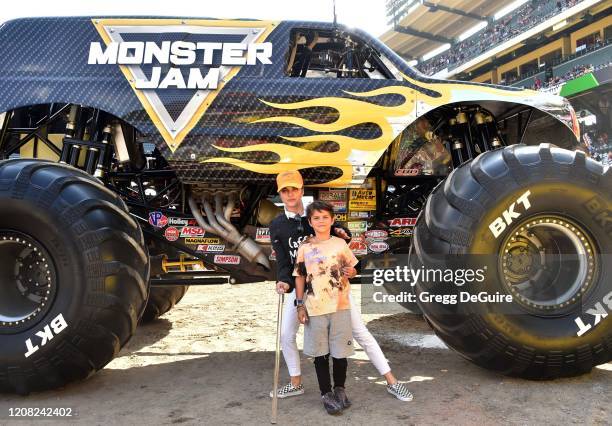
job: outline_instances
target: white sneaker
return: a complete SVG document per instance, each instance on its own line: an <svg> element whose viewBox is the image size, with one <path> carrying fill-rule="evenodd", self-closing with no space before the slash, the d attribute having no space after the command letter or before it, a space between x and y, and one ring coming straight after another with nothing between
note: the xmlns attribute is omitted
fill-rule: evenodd
<svg viewBox="0 0 612 426"><path fill-rule="evenodd" d="M304 394L303 383L296 387L290 383L277 389L277 398L285 398L293 396L296 396ZM270 397L273 398L274 394L272 389L270 392Z"/></svg>
<svg viewBox="0 0 612 426"><path fill-rule="evenodd" d="M398 382L394 383L396 384L391 385L387 384L387 391L398 399L402 401L408 402L413 400L413 396L411 392L402 384Z"/></svg>

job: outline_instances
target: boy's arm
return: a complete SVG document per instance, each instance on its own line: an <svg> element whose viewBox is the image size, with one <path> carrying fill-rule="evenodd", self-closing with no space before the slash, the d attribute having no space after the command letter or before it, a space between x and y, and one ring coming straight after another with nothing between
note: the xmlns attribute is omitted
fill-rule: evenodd
<svg viewBox="0 0 612 426"><path fill-rule="evenodd" d="M301 276L297 276L295 279L295 283L296 297L297 300L303 300L305 283L305 277Z"/></svg>

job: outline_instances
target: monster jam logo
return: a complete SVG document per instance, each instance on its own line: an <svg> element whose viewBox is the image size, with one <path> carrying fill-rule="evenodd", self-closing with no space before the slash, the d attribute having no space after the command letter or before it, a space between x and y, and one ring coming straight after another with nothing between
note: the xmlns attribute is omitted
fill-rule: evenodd
<svg viewBox="0 0 612 426"><path fill-rule="evenodd" d="M268 21L244 21L110 18L112 19L94 19L93 23L104 42L91 42L87 62L93 66L119 66L151 119L172 151L178 148L182 141L198 122L218 93L230 79L236 75L243 66L250 66L271 64L272 44L264 41L276 24Z"/></svg>

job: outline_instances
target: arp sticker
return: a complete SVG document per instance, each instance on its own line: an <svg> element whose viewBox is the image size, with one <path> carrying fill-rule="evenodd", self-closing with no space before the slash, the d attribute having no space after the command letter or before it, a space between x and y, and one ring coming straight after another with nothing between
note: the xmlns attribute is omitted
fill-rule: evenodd
<svg viewBox="0 0 612 426"><path fill-rule="evenodd" d="M403 218L394 218L389 220L388 222L390 227L398 228L399 227L412 227L416 226L417 218L413 218L405 217Z"/></svg>
<svg viewBox="0 0 612 426"><path fill-rule="evenodd" d="M236 265L240 264L241 257L236 255L215 255L214 258L214 263L217 264L225 264Z"/></svg>
<svg viewBox="0 0 612 426"><path fill-rule="evenodd" d="M36 332L34 336L26 340L25 343L27 351L24 355L28 358L50 342L53 338L65 330L69 326L61 313L53 319L50 323L44 326L42 330Z"/></svg>
<svg viewBox="0 0 612 426"><path fill-rule="evenodd" d="M168 223L168 218L162 213L158 211L154 211L156 212L150 212L149 215L149 223L155 228L160 229L165 227Z"/></svg>

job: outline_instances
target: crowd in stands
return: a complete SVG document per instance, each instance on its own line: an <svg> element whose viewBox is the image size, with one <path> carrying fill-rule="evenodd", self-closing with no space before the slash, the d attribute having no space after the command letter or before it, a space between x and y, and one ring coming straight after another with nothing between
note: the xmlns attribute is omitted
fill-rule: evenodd
<svg viewBox="0 0 612 426"><path fill-rule="evenodd" d="M452 69L498 45L524 32L568 8L572 7L582 0L531 0L497 21L459 43L453 44L449 50L417 65L417 69L427 75L432 75L446 68Z"/></svg>

